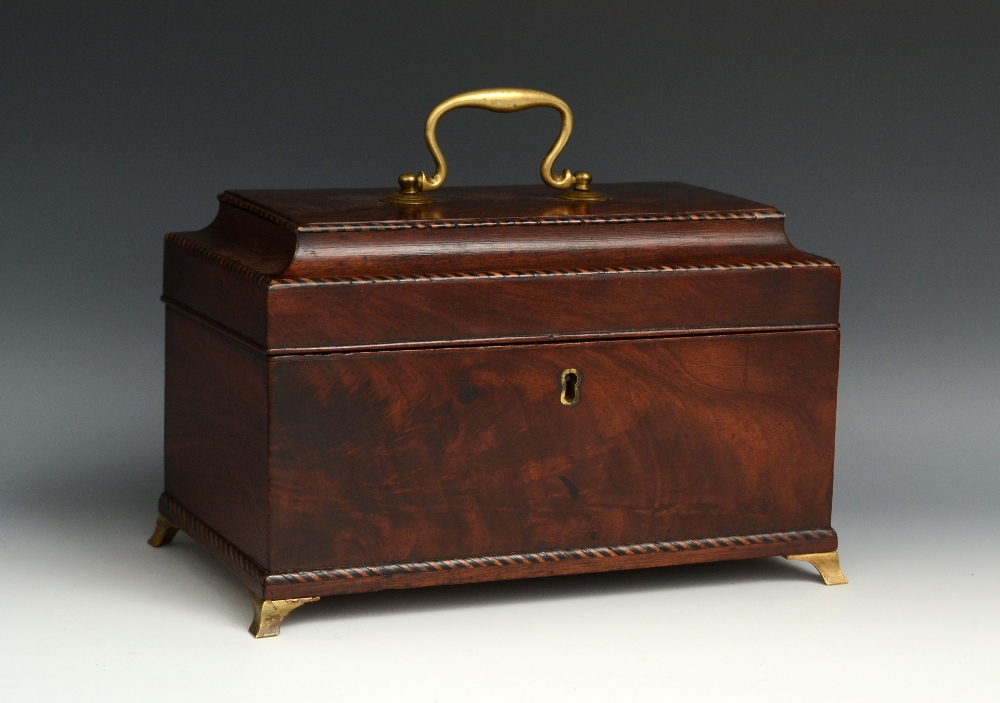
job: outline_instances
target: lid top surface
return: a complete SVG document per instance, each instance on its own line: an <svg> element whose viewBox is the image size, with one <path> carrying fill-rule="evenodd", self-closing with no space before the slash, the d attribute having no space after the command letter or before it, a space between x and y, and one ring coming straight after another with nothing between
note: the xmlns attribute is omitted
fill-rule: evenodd
<svg viewBox="0 0 1000 703"><path fill-rule="evenodd" d="M392 194L394 189L227 190L220 198L223 202L252 211L288 228L316 230L360 223L400 223L425 221L521 219L576 217L610 218L640 216L670 217L697 214L756 212L763 216L780 217L781 213L771 206L704 188L676 182L598 184L597 189L612 197L609 201L594 203L580 203L558 199L559 192L542 185L490 187L448 187L428 193L436 202L426 205L404 206L380 202L379 198Z"/></svg>

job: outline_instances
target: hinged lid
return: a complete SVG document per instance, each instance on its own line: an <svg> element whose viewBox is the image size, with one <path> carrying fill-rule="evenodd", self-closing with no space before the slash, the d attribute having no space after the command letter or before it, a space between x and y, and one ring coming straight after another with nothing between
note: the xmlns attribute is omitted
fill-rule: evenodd
<svg viewBox="0 0 1000 703"><path fill-rule="evenodd" d="M429 117L425 133L438 169L434 175L402 174L399 194L388 189L228 191L221 195L218 218L203 231L166 236L164 298L179 310L202 318L270 354L467 344L481 344L657 335L836 327L839 301L839 271L833 262L798 251L784 236L783 214L770 206L681 183L602 184L600 192L592 190L590 173L551 172L552 164L569 135L572 117L564 102L541 92L500 89L463 94L443 103ZM542 163L542 180L562 196L543 186L439 189L448 171L433 135L438 117L454 107L483 107L505 112L540 105L557 108L563 116L563 130Z"/></svg>

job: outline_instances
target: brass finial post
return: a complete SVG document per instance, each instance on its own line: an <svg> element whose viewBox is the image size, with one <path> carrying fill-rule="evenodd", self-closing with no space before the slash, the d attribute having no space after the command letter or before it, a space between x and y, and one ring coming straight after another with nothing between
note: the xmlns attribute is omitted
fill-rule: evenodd
<svg viewBox="0 0 1000 703"><path fill-rule="evenodd" d="M419 183L419 175L410 173L404 173L399 176L398 181L400 188L399 192L381 199L384 202L407 205L426 204L435 202L432 198L420 192Z"/></svg>
<svg viewBox="0 0 1000 703"><path fill-rule="evenodd" d="M590 186L592 179L592 175L586 171L577 171L573 176L573 189L563 193L558 196L561 199L580 202L602 202L610 199L610 197L603 193L591 190Z"/></svg>

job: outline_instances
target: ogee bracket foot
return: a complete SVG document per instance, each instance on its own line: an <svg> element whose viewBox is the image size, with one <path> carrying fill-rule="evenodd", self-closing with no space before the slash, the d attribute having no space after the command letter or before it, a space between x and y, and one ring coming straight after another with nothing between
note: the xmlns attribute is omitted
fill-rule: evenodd
<svg viewBox="0 0 1000 703"><path fill-rule="evenodd" d="M830 552L790 555L784 557L789 560L805 561L811 564L816 568L826 585L839 585L848 583L842 572L839 559L839 554L835 551Z"/></svg>
<svg viewBox="0 0 1000 703"><path fill-rule="evenodd" d="M256 638L273 637L279 635L281 623L288 614L300 606L310 602L318 601L319 597L314 597L279 600L263 600L251 591L250 596L252 600L254 609L254 619L248 631Z"/></svg>
<svg viewBox="0 0 1000 703"><path fill-rule="evenodd" d="M180 529L160 514L157 519L153 535L148 539L147 543L154 547L159 547L171 542L174 537Z"/></svg>

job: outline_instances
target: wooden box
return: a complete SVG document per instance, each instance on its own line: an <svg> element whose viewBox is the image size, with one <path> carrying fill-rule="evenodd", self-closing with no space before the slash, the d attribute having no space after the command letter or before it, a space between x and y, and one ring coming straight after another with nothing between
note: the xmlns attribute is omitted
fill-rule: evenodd
<svg viewBox="0 0 1000 703"><path fill-rule="evenodd" d="M164 259L166 337L165 485L154 547L183 529L246 583L256 603L254 634L273 635L288 610L315 597L356 592L782 555L810 560L829 583L841 581L831 520L839 343L838 318L840 271L835 262L797 250L784 235L784 215L769 206L676 182L602 185L610 201L562 201L547 187L445 188L429 204L381 203L391 190L226 191L216 220L203 231L167 235Z"/></svg>

